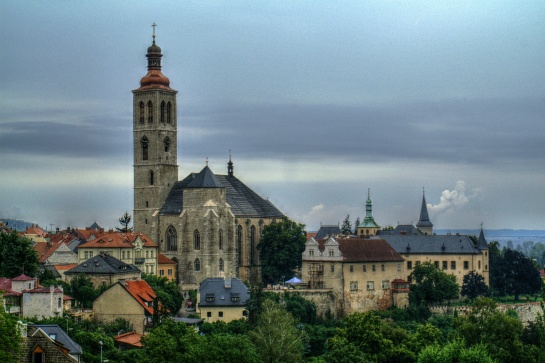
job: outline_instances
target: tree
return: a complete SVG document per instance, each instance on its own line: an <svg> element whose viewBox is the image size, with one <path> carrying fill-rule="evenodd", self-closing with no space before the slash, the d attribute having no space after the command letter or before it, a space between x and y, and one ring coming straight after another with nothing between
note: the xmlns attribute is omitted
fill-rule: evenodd
<svg viewBox="0 0 545 363"><path fill-rule="evenodd" d="M16 277L24 273L25 275L35 277L37 274L39 266L39 262L37 254L32 245L32 241L24 237L20 236L16 232L6 233L0 230L0 276L11 278Z"/></svg>
<svg viewBox="0 0 545 363"><path fill-rule="evenodd" d="M461 291L461 294L467 297L472 300L479 296L486 296L488 292L488 287L484 281L484 277L480 274L474 271L472 271L463 276L463 283Z"/></svg>
<svg viewBox="0 0 545 363"><path fill-rule="evenodd" d="M69 295L75 299L79 303L81 307L86 308L91 308L94 300L97 298L100 293L100 291L94 288L93 284L90 278L84 274L80 274L73 278L70 283L70 288Z"/></svg>
<svg viewBox="0 0 545 363"><path fill-rule="evenodd" d="M429 345L420 352L417 362L420 363L494 363L494 360L491 358L484 345L478 344L467 348L463 341L458 339L453 341L442 347L438 345Z"/></svg>
<svg viewBox="0 0 545 363"><path fill-rule="evenodd" d="M507 295L514 295L515 302L521 294L539 294L541 287L541 280L538 269L534 265L533 261L521 252L514 250L504 248L500 253L496 251L491 250L489 245L490 259L490 266L491 286L497 294L502 296Z"/></svg>
<svg viewBox="0 0 545 363"><path fill-rule="evenodd" d="M148 274L142 274L142 279L146 281L150 285L157 295L159 301L162 305L164 309L173 315L178 313L178 312L182 307L184 300L183 296L178 289L177 284L173 281L169 280L165 277L161 277L156 275Z"/></svg>
<svg viewBox="0 0 545 363"><path fill-rule="evenodd" d="M128 232L132 232L132 228L129 228L130 223L132 218L130 214L126 211L119 219L119 224L120 222L121 227L116 227L116 229L118 232L122 232L126 233Z"/></svg>
<svg viewBox="0 0 545 363"><path fill-rule="evenodd" d="M22 350L23 346L22 336L18 330L17 323L17 319L4 311L1 303L0 306L0 362L13 363L19 362L19 355Z"/></svg>
<svg viewBox="0 0 545 363"><path fill-rule="evenodd" d="M302 253L305 249L306 237L306 233L304 230L304 225L295 222L285 217L280 222L276 222L264 227L262 236L258 246L260 253L260 258L262 269L263 280L268 283L273 283L278 281L293 274L295 270L301 267L302 261Z"/></svg>
<svg viewBox="0 0 545 363"><path fill-rule="evenodd" d="M438 303L447 300L458 298L459 288L455 276L447 274L430 262L426 262L419 265L416 265L410 275L411 279L414 284L411 284L410 289L410 299L411 303L420 304L427 304Z"/></svg>
<svg viewBox="0 0 545 363"><path fill-rule="evenodd" d="M257 327L248 333L259 353L262 362L268 363L293 362L298 362L302 361L303 351L302 332L295 327L295 321L289 312L276 303L271 300L265 300L262 305L262 310Z"/></svg>
<svg viewBox="0 0 545 363"><path fill-rule="evenodd" d="M361 222L359 217L357 217L356 221L355 219L353 234L356 235L357 235L357 228L358 226Z"/></svg>
<svg viewBox="0 0 545 363"><path fill-rule="evenodd" d="M341 229L341 233L345 235L350 235L352 232L352 228L349 215L347 215L343 222Z"/></svg>

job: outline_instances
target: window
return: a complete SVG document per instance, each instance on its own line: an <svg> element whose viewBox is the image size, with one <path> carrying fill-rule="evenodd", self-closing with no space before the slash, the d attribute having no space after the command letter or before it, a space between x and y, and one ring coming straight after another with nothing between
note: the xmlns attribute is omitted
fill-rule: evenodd
<svg viewBox="0 0 545 363"><path fill-rule="evenodd" d="M456 269L456 261L451 261L451 269L454 270Z"/></svg>
<svg viewBox="0 0 545 363"><path fill-rule="evenodd" d="M250 264L253 265L254 265L255 261L255 240L256 230L255 226L252 225L250 229Z"/></svg>
<svg viewBox="0 0 545 363"><path fill-rule="evenodd" d="M194 250L200 250L200 234L198 230L195 230L194 233Z"/></svg>
<svg viewBox="0 0 545 363"><path fill-rule="evenodd" d="M417 266L421 264L421 261L416 261L415 264Z"/></svg>
<svg viewBox="0 0 545 363"><path fill-rule="evenodd" d="M142 160L148 160L148 151L149 141L147 137L145 136L143 136L140 140L140 142L142 150Z"/></svg>
<svg viewBox="0 0 545 363"><path fill-rule="evenodd" d="M358 282L356 281L351 281L350 284L350 291L357 291L358 289Z"/></svg>
<svg viewBox="0 0 545 363"><path fill-rule="evenodd" d="M335 265L333 264L331 264L330 267L330 272L333 273L335 269Z"/></svg>
<svg viewBox="0 0 545 363"><path fill-rule="evenodd" d="M147 103L148 109L148 123L153 123L153 105L151 101L148 101L148 105Z"/></svg>
<svg viewBox="0 0 545 363"><path fill-rule="evenodd" d="M165 122L166 110L166 106L164 101L162 101L160 105L160 122L164 123Z"/></svg>
<svg viewBox="0 0 545 363"><path fill-rule="evenodd" d="M166 234L166 239L167 243L166 250L169 251L177 251L177 233L175 228L172 225L168 227Z"/></svg>
<svg viewBox="0 0 545 363"><path fill-rule="evenodd" d="M408 270L412 270L412 261L407 261L407 268Z"/></svg>
<svg viewBox="0 0 545 363"><path fill-rule="evenodd" d="M173 272L173 270L172 269L168 269L167 274L168 276L172 276Z"/></svg>
<svg viewBox="0 0 545 363"><path fill-rule="evenodd" d="M218 235L219 241L219 250L223 250L223 234L222 229L219 229Z"/></svg>
<svg viewBox="0 0 545 363"><path fill-rule="evenodd" d="M363 265L363 271L365 274L366 270L367 272L366 265Z"/></svg>
<svg viewBox="0 0 545 363"><path fill-rule="evenodd" d="M152 249L150 252L150 258L154 258L154 252Z"/></svg>
<svg viewBox="0 0 545 363"><path fill-rule="evenodd" d="M171 104L169 101L167 104L167 123L171 123Z"/></svg>
<svg viewBox="0 0 545 363"><path fill-rule="evenodd" d="M145 203L145 207L148 208L149 207L149 203L147 200Z"/></svg>
<svg viewBox="0 0 545 363"><path fill-rule="evenodd" d="M385 265L383 264L381 264L381 271L383 271L384 273L385 269Z"/></svg>
<svg viewBox="0 0 545 363"><path fill-rule="evenodd" d="M334 257L334 250L330 249L329 252L329 257Z"/></svg>
<svg viewBox="0 0 545 363"><path fill-rule="evenodd" d="M390 282L387 280L383 280L382 282L382 286L381 284L383 290L391 288L390 287Z"/></svg>
<svg viewBox="0 0 545 363"><path fill-rule="evenodd" d="M242 226L240 225L238 225L237 230L237 258L239 266L241 263L242 265L242 241L243 235Z"/></svg>
<svg viewBox="0 0 545 363"><path fill-rule="evenodd" d="M208 318L212 317L212 313L211 312L207 312L207 316Z"/></svg>
<svg viewBox="0 0 545 363"><path fill-rule="evenodd" d="M237 294L232 294L231 297L231 301L234 302L239 302L240 300L240 296Z"/></svg>
<svg viewBox="0 0 545 363"><path fill-rule="evenodd" d="M464 261L463 264L465 270L468 270L469 268L469 263L468 261Z"/></svg>
<svg viewBox="0 0 545 363"><path fill-rule="evenodd" d="M162 270L159 270L160 276L164 276L164 269L160 269Z"/></svg>
<svg viewBox="0 0 545 363"><path fill-rule="evenodd" d="M442 261L442 269L445 270L448 268L448 262L446 261Z"/></svg>
<svg viewBox="0 0 545 363"><path fill-rule="evenodd" d="M194 268L196 272L199 272L200 270L200 261L197 257L197 259L195 259L194 264Z"/></svg>
<svg viewBox="0 0 545 363"><path fill-rule="evenodd" d="M314 251L315 250L311 249L309 251L309 256L314 256Z"/></svg>
<svg viewBox="0 0 545 363"><path fill-rule="evenodd" d="M349 268L351 273L355 272L354 271L354 269L353 265L349 265L351 266Z"/></svg>
<svg viewBox="0 0 545 363"><path fill-rule="evenodd" d="M146 258L149 258L149 251L146 251Z"/></svg>
<svg viewBox="0 0 545 363"><path fill-rule="evenodd" d="M436 268L439 268L439 261L434 261L434 264Z"/></svg>
<svg viewBox="0 0 545 363"><path fill-rule="evenodd" d="M223 311L219 311L218 313L218 317L221 318L223 318Z"/></svg>
<svg viewBox="0 0 545 363"><path fill-rule="evenodd" d="M142 125L144 122L144 117L145 107L143 102L141 101L139 104L139 121Z"/></svg>
<svg viewBox="0 0 545 363"><path fill-rule="evenodd" d="M224 271L224 262L222 258L220 258L219 263L219 271L222 272Z"/></svg>
<svg viewBox="0 0 545 363"><path fill-rule="evenodd" d="M126 252L124 251L122 251L122 259L125 259Z"/></svg>
<svg viewBox="0 0 545 363"><path fill-rule="evenodd" d="M154 173L151 169L149 172L149 185L154 185Z"/></svg>
<svg viewBox="0 0 545 363"><path fill-rule="evenodd" d="M58 298L58 308L61 308L62 306L62 299L60 298Z"/></svg>
<svg viewBox="0 0 545 363"><path fill-rule="evenodd" d="M130 251L127 251L127 258L130 259Z"/></svg>
<svg viewBox="0 0 545 363"><path fill-rule="evenodd" d="M84 254L84 258L87 259L89 258L88 253L88 251L85 251Z"/></svg>
<svg viewBox="0 0 545 363"><path fill-rule="evenodd" d="M164 150L165 152L169 152L170 144L171 146L171 141L169 137L167 135L163 141L164 146Z"/></svg>
<svg viewBox="0 0 545 363"><path fill-rule="evenodd" d="M89 258L92 258L94 254L93 251L90 251L89 254Z"/></svg>
<svg viewBox="0 0 545 363"><path fill-rule="evenodd" d="M481 267L481 262L479 259L478 264L478 268L480 271Z"/></svg>
<svg viewBox="0 0 545 363"><path fill-rule="evenodd" d="M398 263L397 266L397 270L398 272L401 271L401 264Z"/></svg>
<svg viewBox="0 0 545 363"><path fill-rule="evenodd" d="M370 291L374 290L374 281L367 281L367 290Z"/></svg>
<svg viewBox="0 0 545 363"><path fill-rule="evenodd" d="M376 270L376 265L373 264L372 267L372 271L375 272Z"/></svg>

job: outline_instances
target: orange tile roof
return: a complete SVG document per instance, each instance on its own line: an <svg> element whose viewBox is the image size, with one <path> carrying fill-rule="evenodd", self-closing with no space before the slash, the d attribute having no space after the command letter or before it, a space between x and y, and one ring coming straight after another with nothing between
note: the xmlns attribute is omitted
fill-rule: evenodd
<svg viewBox="0 0 545 363"><path fill-rule="evenodd" d="M149 284L144 280L131 280L129 281L121 282L122 285L131 296L151 315L153 315L154 310L152 306L153 301L156 297L155 293Z"/></svg>
<svg viewBox="0 0 545 363"><path fill-rule="evenodd" d="M176 265L176 262L172 260L166 256L160 253L158 255L158 263L159 265L163 264L163 265L167 264L171 264Z"/></svg>
<svg viewBox="0 0 545 363"><path fill-rule="evenodd" d="M147 236L141 233L132 233L110 232L104 232L102 233L95 234L96 238L92 240L83 243L78 246L78 248L131 248L134 241L138 238L142 240L145 247L158 247L158 245L154 242Z"/></svg>
<svg viewBox="0 0 545 363"><path fill-rule="evenodd" d="M25 231L23 232L26 236L27 234L31 235L35 235L38 236L45 237L47 233L38 226L34 226L34 225L31 227L27 227Z"/></svg>
<svg viewBox="0 0 545 363"><path fill-rule="evenodd" d="M92 235L96 235L94 236L105 232L102 230L98 230L80 229L76 229L76 233L78 238L87 241Z"/></svg>
<svg viewBox="0 0 545 363"><path fill-rule="evenodd" d="M140 341L142 336L142 335L135 332L129 332L122 334L115 337L114 338L116 342L129 345L140 348L142 345Z"/></svg>
<svg viewBox="0 0 545 363"><path fill-rule="evenodd" d="M54 265L54 268L58 271L64 271L69 270L79 265L77 264L67 264L65 265Z"/></svg>

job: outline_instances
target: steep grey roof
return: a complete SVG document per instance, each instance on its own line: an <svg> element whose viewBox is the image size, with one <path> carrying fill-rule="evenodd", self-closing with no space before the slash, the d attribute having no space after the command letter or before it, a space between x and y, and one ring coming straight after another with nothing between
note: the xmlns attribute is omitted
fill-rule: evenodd
<svg viewBox="0 0 545 363"><path fill-rule="evenodd" d="M482 227L481 229L478 241L477 248L480 250L488 250L488 247L484 234Z"/></svg>
<svg viewBox="0 0 545 363"><path fill-rule="evenodd" d="M481 254L480 250L476 247L467 235L382 235L379 237L385 240L401 255L409 253L412 254Z"/></svg>
<svg viewBox="0 0 545 363"><path fill-rule="evenodd" d="M31 327L39 328L43 331L50 337L56 341L60 343L69 350L69 355L81 355L83 352L81 346L70 338L65 332L64 330L60 328L58 324L35 324Z"/></svg>
<svg viewBox="0 0 545 363"><path fill-rule="evenodd" d="M328 236L336 236L340 234L340 229L338 225L322 225L316 234L315 239L322 239L327 237Z"/></svg>
<svg viewBox="0 0 545 363"><path fill-rule="evenodd" d="M131 264L127 264L107 254L101 253L99 255L95 256L64 273L69 275L74 274L105 274L109 275L116 274L127 274L141 271L135 266Z"/></svg>
<svg viewBox="0 0 545 363"><path fill-rule="evenodd" d="M415 225L418 227L433 227L433 225L430 221L426 203L425 196L423 195L419 222Z"/></svg>
<svg viewBox="0 0 545 363"><path fill-rule="evenodd" d="M224 187L220 180L217 177L211 170L207 165L186 185L186 188L220 188Z"/></svg>
<svg viewBox="0 0 545 363"><path fill-rule="evenodd" d="M235 278L230 279L216 278L209 278L201 282L199 289L200 299L199 305L204 307L205 306L209 307L214 306L230 306L234 307L239 306L245 306L246 303L250 296L248 289L239 279Z"/></svg>
<svg viewBox="0 0 545 363"><path fill-rule="evenodd" d="M377 232L377 235L382 235L380 236L387 235L421 235L421 233L415 226L411 225L399 225L393 230L381 230Z"/></svg>
<svg viewBox="0 0 545 363"><path fill-rule="evenodd" d="M282 218L283 214L269 201L261 197L236 177L227 175L214 175L219 183L226 189L226 201L231 207L233 214L238 217L259 217ZM196 174L192 173L182 180L174 184L159 214L180 214L183 208L183 190L196 178Z"/></svg>

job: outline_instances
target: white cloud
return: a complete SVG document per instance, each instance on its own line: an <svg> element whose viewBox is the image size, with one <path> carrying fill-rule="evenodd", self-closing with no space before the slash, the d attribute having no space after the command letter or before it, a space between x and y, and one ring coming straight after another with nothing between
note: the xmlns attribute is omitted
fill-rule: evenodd
<svg viewBox="0 0 545 363"><path fill-rule="evenodd" d="M467 189L465 181L457 180L454 190L444 190L441 194L440 201L437 205L429 204L427 205L430 212L436 214L440 214L452 210L458 210L462 209L469 203L471 199L477 196L480 192L480 188L475 188L471 190L467 194Z"/></svg>

